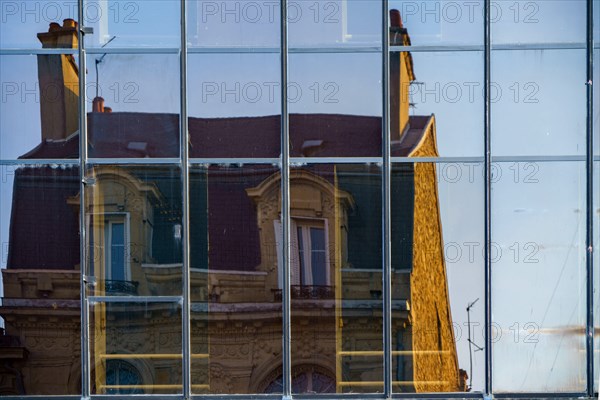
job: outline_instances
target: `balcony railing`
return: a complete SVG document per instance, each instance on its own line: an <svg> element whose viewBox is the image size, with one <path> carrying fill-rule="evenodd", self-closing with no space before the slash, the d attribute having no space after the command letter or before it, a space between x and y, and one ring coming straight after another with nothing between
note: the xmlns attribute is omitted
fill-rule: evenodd
<svg viewBox="0 0 600 400"><path fill-rule="evenodd" d="M291 299L298 300L312 300L335 299L335 291L333 286L314 286L292 285L290 293ZM273 290L274 296L274 301L278 302L282 300L282 289Z"/></svg>
<svg viewBox="0 0 600 400"><path fill-rule="evenodd" d="M139 282L133 281L111 280L105 280L105 291L107 295L119 295L123 296L132 295L138 295L138 290Z"/></svg>

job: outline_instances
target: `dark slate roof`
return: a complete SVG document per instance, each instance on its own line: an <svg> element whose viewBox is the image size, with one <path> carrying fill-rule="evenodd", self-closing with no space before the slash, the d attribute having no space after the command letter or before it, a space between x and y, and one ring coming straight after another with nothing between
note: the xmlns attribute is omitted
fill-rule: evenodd
<svg viewBox="0 0 600 400"><path fill-rule="evenodd" d="M117 158L179 158L179 116L175 114L125 113L88 113L89 157L96 158L112 157ZM290 155L294 157L381 157L381 117L331 114L290 114ZM189 118L190 144L190 158L274 158L280 155L280 116L265 116L260 117L212 118ZM44 141L20 159L78 158L79 136L75 134L62 141ZM410 120L410 128L399 143L393 145L392 156L407 156L421 139L430 116L412 116Z"/></svg>
<svg viewBox="0 0 600 400"><path fill-rule="evenodd" d="M49 167L26 167L17 169L15 173L9 236L10 240L8 258L8 267L23 269L60 269L73 270L80 260L79 233L79 215L76 208L71 207L67 202L69 198L78 194L80 186L79 171L78 167L55 168Z"/></svg>
<svg viewBox="0 0 600 400"><path fill-rule="evenodd" d="M22 159L75 159L79 158L79 137L77 132L64 140L46 140L42 142L33 149L19 158Z"/></svg>

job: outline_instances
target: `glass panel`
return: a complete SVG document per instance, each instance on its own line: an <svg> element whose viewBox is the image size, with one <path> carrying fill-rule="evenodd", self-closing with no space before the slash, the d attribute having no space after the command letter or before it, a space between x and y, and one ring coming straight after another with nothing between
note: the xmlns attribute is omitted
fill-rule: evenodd
<svg viewBox="0 0 600 400"><path fill-rule="evenodd" d="M492 285L493 324L494 336L493 378L495 391L502 392L581 392L585 390L586 375L585 360L585 201L585 162L548 162L544 163L500 163L494 165L492 201L492 260L493 264Z"/></svg>
<svg viewBox="0 0 600 400"><path fill-rule="evenodd" d="M181 281L182 251L182 206L180 172L178 168L161 166L138 166L124 167L103 165L90 168L87 174L86 223L89 254L87 269L89 275L96 277L96 284L88 287L91 295L121 296L126 295L154 296L177 295L182 293Z"/></svg>
<svg viewBox="0 0 600 400"><path fill-rule="evenodd" d="M83 0L85 27L93 27L93 33L85 35L86 47L91 48L105 47L110 48L137 47L141 46L148 47L180 47L180 10L179 1L165 0L154 0L150 1L136 0Z"/></svg>
<svg viewBox="0 0 600 400"><path fill-rule="evenodd" d="M37 395L41 396L62 395L75 395L81 393L80 287L78 217L79 206L71 204L69 200L77 195L79 188L79 170L77 166L54 165L10 166L2 165L0 169L0 241L2 248L0 301L0 356L3 360L0 372L2 379L2 394L6 396Z"/></svg>
<svg viewBox="0 0 600 400"><path fill-rule="evenodd" d="M94 54L87 57L88 68L86 109L88 114L88 122L89 158L110 157L119 158L170 157L178 157L180 145L179 122L180 104L179 55L155 55L141 54L133 55L111 54Z"/></svg>
<svg viewBox="0 0 600 400"><path fill-rule="evenodd" d="M484 109L483 86L483 52L427 52L392 52L390 56L390 87L392 156L419 156L419 150L423 132L432 127L436 132L436 156L481 156L483 151Z"/></svg>
<svg viewBox="0 0 600 400"><path fill-rule="evenodd" d="M545 44L562 43L585 43L586 37L586 0L568 0L538 1L520 0L518 1L495 1L491 3L490 18L492 22L492 44L508 44L541 43Z"/></svg>
<svg viewBox="0 0 600 400"><path fill-rule="evenodd" d="M381 8L381 3L370 0L315 0L313 1L289 1L288 8L289 41L291 47L338 47L361 46L381 46L381 31L382 27Z"/></svg>
<svg viewBox="0 0 600 400"><path fill-rule="evenodd" d="M157 302L99 302L91 301L90 306L90 340L91 394L169 394L182 393L182 332L181 305L177 303Z"/></svg>
<svg viewBox="0 0 600 400"><path fill-rule="evenodd" d="M79 96L78 60L73 55L55 55L21 56L4 55L0 57L0 76L2 88L2 107L0 107L0 159L34 159L79 158L79 140L78 136L79 122L79 110L78 106Z"/></svg>
<svg viewBox="0 0 600 400"><path fill-rule="evenodd" d="M213 46L244 47L248 46L261 47L280 47L280 16L281 10L278 1L259 1L247 0L225 1L203 0L187 0L188 43L192 46Z"/></svg>
<svg viewBox="0 0 600 400"><path fill-rule="evenodd" d="M534 51L496 51L492 53L492 147L495 155L585 155L586 86L580 82L585 82L585 64L586 56L584 50L536 50Z"/></svg>
<svg viewBox="0 0 600 400"><path fill-rule="evenodd" d="M483 20L484 0L466 1L420 1L390 0L390 9L399 11L403 27L410 32L412 45L483 45Z"/></svg>
<svg viewBox="0 0 600 400"><path fill-rule="evenodd" d="M449 392L479 392L484 390L484 319L484 233L483 164L451 163L404 163L392 165L392 213L391 218L392 238L392 318L393 392L398 393ZM436 138L430 134L427 139L431 144Z"/></svg>
<svg viewBox="0 0 600 400"><path fill-rule="evenodd" d="M380 393L383 389L382 306L381 169L375 165L361 164L315 164L300 168L293 168L290 175L292 235L291 242L291 316L292 320L291 335L292 389L294 393ZM303 254L299 263L301 247Z"/></svg>
<svg viewBox="0 0 600 400"><path fill-rule="evenodd" d="M191 158L207 157L212 158L256 157L266 158L279 156L281 150L280 142L281 130L281 101L280 58L278 54L212 54L208 55L190 54L188 58L190 71L199 71L188 75L190 154Z"/></svg>
<svg viewBox="0 0 600 400"><path fill-rule="evenodd" d="M26 1L0 0L1 19L0 24L0 48L48 48L41 45L42 38L35 36L42 32L47 32L50 24L59 24L52 26L55 35L46 35L46 38L56 35L63 37L62 44L58 47L65 47L70 48L77 47L77 32L74 19L76 19L78 14L76 1L54 1L48 0ZM58 33L64 29L64 33Z"/></svg>
<svg viewBox="0 0 600 400"><path fill-rule="evenodd" d="M381 81L381 55L373 53L367 54L336 54L290 54L290 77L288 97L290 113L290 152L293 157L340 157L381 156L381 117L382 113L381 98L382 94Z"/></svg>
<svg viewBox="0 0 600 400"><path fill-rule="evenodd" d="M246 165L235 166L216 165L192 167L190 174L190 214L192 353L192 387L194 393L215 394L248 394L281 393L281 387L271 386L281 372L282 354L282 314L281 297L282 277L279 262L281 255L281 234L277 224L280 220L280 177L278 168L268 165Z"/></svg>

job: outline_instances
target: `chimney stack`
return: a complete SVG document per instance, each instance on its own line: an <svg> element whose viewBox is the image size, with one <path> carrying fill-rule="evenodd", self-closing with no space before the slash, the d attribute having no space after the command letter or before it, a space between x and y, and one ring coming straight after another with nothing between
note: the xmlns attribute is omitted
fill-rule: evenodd
<svg viewBox="0 0 600 400"><path fill-rule="evenodd" d="M78 100L79 96L79 85L78 68L73 56L65 54L53 54L51 55L38 55L38 77L40 88L41 137L42 141L49 140L59 140L64 139L77 131L79 126ZM41 43L43 48L62 49L72 49L78 47L78 23L72 19L65 19L62 26L54 22L50 24L48 32L39 33L37 36Z"/></svg>
<svg viewBox="0 0 600 400"><path fill-rule="evenodd" d="M102 97L95 97L93 100L93 104L92 111L95 113L105 113L104 100Z"/></svg>
<svg viewBox="0 0 600 400"><path fill-rule="evenodd" d="M403 28L403 25L400 12L396 9L392 9L391 11L390 9L390 25L392 29L397 28Z"/></svg>
<svg viewBox="0 0 600 400"><path fill-rule="evenodd" d="M390 52L390 118L391 140L399 140L402 135L409 125L409 113L410 101L409 94L411 82L415 80L412 57L409 51ZM410 38L403 24L400 12L394 9L390 11L390 46L411 46Z"/></svg>

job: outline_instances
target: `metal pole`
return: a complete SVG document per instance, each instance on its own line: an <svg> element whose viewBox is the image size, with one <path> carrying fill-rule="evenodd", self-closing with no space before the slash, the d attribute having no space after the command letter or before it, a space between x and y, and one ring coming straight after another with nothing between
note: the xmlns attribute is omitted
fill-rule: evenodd
<svg viewBox="0 0 600 400"><path fill-rule="evenodd" d="M492 282L491 243L491 170L492 166L491 161L491 102L490 98L491 84L491 29L490 10L491 0L486 0L484 6L484 96L485 100L484 123L484 149L485 187L484 191L485 209L485 222L484 226L485 254L484 260L485 264L485 340L485 392L486 396L491 397L493 388L492 383L492 334L491 330L492 316Z"/></svg>
<svg viewBox="0 0 600 400"><path fill-rule="evenodd" d="M87 250L86 243L87 239L86 224L86 186L85 182L87 163L87 126L86 103L86 58L83 27L84 19L83 0L78 0L78 17L79 77L79 141L80 163L80 238L80 282L81 332L81 361L82 365L81 370L82 378L81 376L82 399L90 399L90 354L89 331L89 312L86 289Z"/></svg>
<svg viewBox="0 0 600 400"><path fill-rule="evenodd" d="M594 294L593 249L594 239L593 234L594 192L594 164L593 160L594 152L593 129L593 113L594 109L593 104L593 47L594 43L593 32L593 0L587 0L587 66L586 77L587 101L586 136L587 142L586 151L587 155L586 168L587 175L586 206L586 273L587 277L586 288L587 311L586 326L587 384L587 393L591 398L594 394Z"/></svg>
<svg viewBox="0 0 600 400"><path fill-rule="evenodd" d="M181 6L180 10L181 16L180 83L180 148L182 183L182 224L183 228L182 243L183 256L182 263L183 304L182 305L182 350L183 354L182 359L182 374L183 394L186 400L191 397L191 338L190 327L191 323L190 318L190 273L189 256L190 252L189 241L190 226L189 215L189 185L188 122L187 97L187 40L186 17L186 1L180 1Z"/></svg>
<svg viewBox="0 0 600 400"><path fill-rule="evenodd" d="M289 122L288 97L288 36L287 13L287 0L281 0L280 30L281 80L281 187L282 199L281 214L283 239L282 244L283 279L282 300L283 358L282 362L283 384L283 399L291 399L291 314L291 307L290 286L291 282L290 253L290 228L291 222L289 212L290 198L289 176L290 172L289 159Z"/></svg>
<svg viewBox="0 0 600 400"><path fill-rule="evenodd" d="M382 121L383 147L382 151L383 159L383 185L382 190L383 202L383 224L382 228L383 246L383 288L384 302L383 306L384 356L384 393L387 399L392 398L392 318L391 295L392 291L391 274L391 148L390 125L390 89L389 85L390 75L390 45L389 0L382 0L382 7L382 75L382 90L383 112Z"/></svg>

